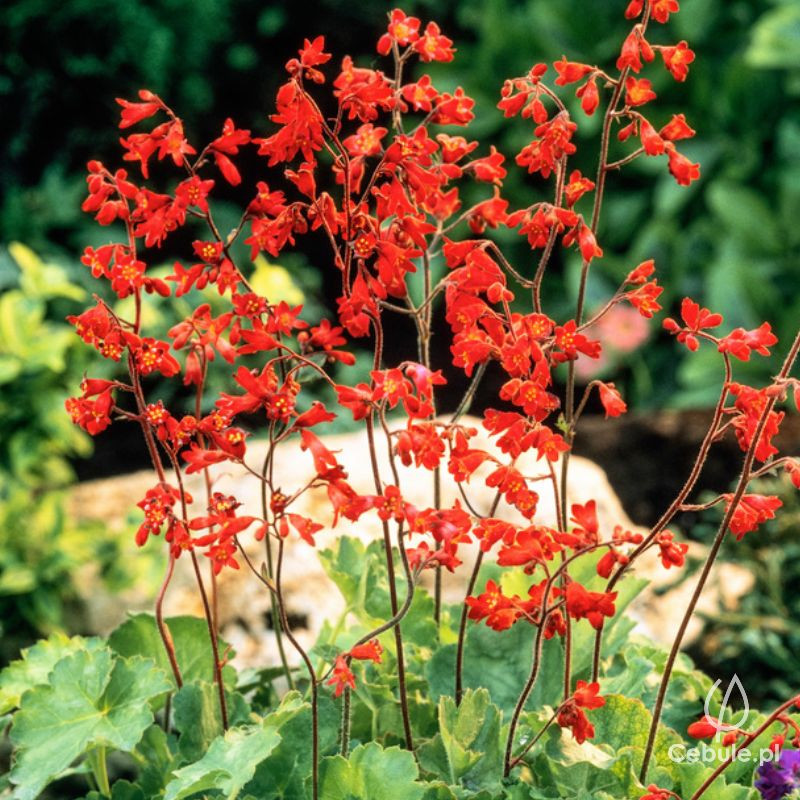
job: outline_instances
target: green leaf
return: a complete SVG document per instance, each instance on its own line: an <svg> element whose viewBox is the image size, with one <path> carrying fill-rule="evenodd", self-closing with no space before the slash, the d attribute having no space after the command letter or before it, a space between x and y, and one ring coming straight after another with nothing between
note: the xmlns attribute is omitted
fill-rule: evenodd
<svg viewBox="0 0 800 800"><path fill-rule="evenodd" d="M425 788L418 781L418 767L411 752L395 747L384 749L374 742L355 748L348 759L338 756L322 759L320 766L320 797L329 800L421 800Z"/></svg>
<svg viewBox="0 0 800 800"><path fill-rule="evenodd" d="M28 246L18 242L11 242L8 246L9 252L19 267L21 272L20 283L22 290L29 296L47 299L61 297L79 301L85 299L87 293L78 286L70 282L66 271L57 265L44 263Z"/></svg>
<svg viewBox="0 0 800 800"><path fill-rule="evenodd" d="M180 616L164 620L173 638L178 664L185 684L198 679L213 684L214 678L211 645L206 620L189 616ZM153 615L143 613L133 615L109 636L109 646L121 656L140 655L151 659L167 673L176 689L171 667ZM228 688L234 688L236 681L234 668L228 665L223 670L223 681ZM220 653L227 650L228 646L221 638L218 643Z"/></svg>
<svg viewBox="0 0 800 800"><path fill-rule="evenodd" d="M161 726L154 724L147 729L133 752L133 757L139 767L138 783L147 798L151 798L161 796L174 768L178 765L178 760L170 744L174 745L174 737L168 737Z"/></svg>
<svg viewBox="0 0 800 800"><path fill-rule="evenodd" d="M505 713L510 713L514 708L531 666L534 632L532 626L519 623L501 634L483 625L470 625L467 631L464 656L463 679L465 688L487 688L493 702ZM528 708L539 708L544 705L557 705L561 690L563 651L561 643L554 639L544 643L539 677L528 703ZM434 700L453 694L456 646L448 645L438 649L426 665L426 674Z"/></svg>
<svg viewBox="0 0 800 800"><path fill-rule="evenodd" d="M93 747L102 746L127 752L133 750L145 730L154 720L148 701L171 689L166 675L150 661L141 658L119 659L108 649L79 651L59 661L52 670L49 686L38 686L25 693L11 731L11 740L17 751L10 778L18 787L15 794L21 800L32 800L51 781L77 758Z"/></svg>
<svg viewBox="0 0 800 800"><path fill-rule="evenodd" d="M86 639L82 637L69 638L61 634L55 634L45 640L41 640L29 648L22 650L20 659L13 662L0 673L0 715L19 706L20 700L24 692L36 686L47 684L51 670L64 657L80 650L96 651L104 646L99 638Z"/></svg>
<svg viewBox="0 0 800 800"><path fill-rule="evenodd" d="M800 7L793 3L786 3L764 14L756 23L752 32L752 41L745 55L745 60L755 67L771 69L780 68L790 68L797 69L800 64Z"/></svg>
<svg viewBox="0 0 800 800"><path fill-rule="evenodd" d="M420 765L452 785L459 785L471 790L496 789L503 775L503 745L500 738L501 715L496 706L490 703L489 694L486 689L466 691L458 707L452 697L441 697L439 703L439 721L440 733L430 742L422 746L419 751Z"/></svg>
<svg viewBox="0 0 800 800"><path fill-rule="evenodd" d="M165 800L180 800L200 792L216 789L221 790L229 800L234 800L246 783L251 780L257 767L277 746L281 738L273 722L267 718L261 724L229 729L224 736L214 740L205 755L199 761L175 771L173 780L168 783L164 796Z"/></svg>
<svg viewBox="0 0 800 800"><path fill-rule="evenodd" d="M355 607L359 602L361 596L360 587L361 578L363 574L366 548L362 542L354 537L342 536L336 542L333 549L326 549L319 552L319 559L327 575L336 585L349 607Z"/></svg>
<svg viewBox="0 0 800 800"><path fill-rule="evenodd" d="M217 685L204 681L194 681L186 684L175 693L173 700L173 717L175 728L180 734L178 745L181 754L187 763L200 759L214 739L222 733L222 722ZM241 694L226 692L229 723L233 725L247 721L249 710L246 700Z"/></svg>
<svg viewBox="0 0 800 800"><path fill-rule="evenodd" d="M141 787L124 780L119 780L114 783L111 792L111 800L150 800ZM91 791L83 800L105 800L105 796L98 791Z"/></svg>
<svg viewBox="0 0 800 800"><path fill-rule="evenodd" d="M350 537L342 536L333 548L322 551L319 555L323 567L342 593L349 609L366 628L370 628L392 616L389 586L383 543L379 541L372 542L366 547L360 541ZM402 630L405 643L427 646L436 641L437 630L433 620L433 601L427 592L417 587L408 612L402 622ZM396 579L399 604L405 600L405 577L402 572L399 555L395 551ZM391 638L387 637L386 645L391 649Z"/></svg>
<svg viewBox="0 0 800 800"><path fill-rule="evenodd" d="M299 692L289 692L283 699L278 709L268 716L268 720L280 731L281 742L257 768L254 778L246 787L246 791L259 799L306 800L310 797L308 784L311 774L311 708L309 703L304 702ZM332 751L337 746L341 713L336 704L327 696L319 696L318 703L320 753L325 754Z"/></svg>

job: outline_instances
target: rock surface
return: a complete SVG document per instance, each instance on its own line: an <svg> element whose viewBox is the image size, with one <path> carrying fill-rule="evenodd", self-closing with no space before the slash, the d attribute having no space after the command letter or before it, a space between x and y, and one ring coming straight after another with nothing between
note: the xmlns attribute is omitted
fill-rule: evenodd
<svg viewBox="0 0 800 800"><path fill-rule="evenodd" d="M277 654L270 618L268 593L244 564L240 570L224 570L218 581L218 618L223 637L235 647L239 667L276 664ZM344 609L339 593L321 568L315 549L293 534L286 541L283 587L291 624L304 648L313 643L323 622L337 619ZM660 641L670 641L696 581L694 577L672 586L683 574L665 570L652 550L636 563L636 574L652 581L630 610L644 633ZM151 470L78 485L71 496L72 512L78 516L103 519L119 528L128 513L155 482ZM601 529L610 530L616 525L635 530L602 470L587 459L574 456L570 459L569 502L583 503L596 499ZM348 473L348 481L359 494L376 493L365 432L327 436L324 440ZM133 595L109 596L98 590L96 583L89 582L91 627L102 633L116 626L128 610L150 609L153 598ZM228 463L211 469L214 490L234 495L244 504L238 513L261 516L260 482L239 466ZM275 484L289 494L314 478L313 458L294 441L279 447L275 460ZM747 571L722 565L705 594L698 611L709 614L722 607L730 608L753 583ZM189 558L180 558L165 604L165 614L203 614ZM366 513L356 525L343 519L335 531L328 527L315 535L318 550L330 546L343 532L367 542L383 536L380 522L375 513ZM432 473L400 465L400 486L405 500L420 508L432 506ZM443 595L446 602L461 602L477 548L464 551L464 564L454 574L444 573ZM291 510L324 523L333 516L324 489L307 491ZM490 468L481 469L468 485L469 500L477 512L488 513L496 492L478 479ZM533 485L541 496L535 521L544 525L556 525L555 507L549 479ZM528 452L516 464L527 477L548 476L545 465ZM202 475L187 476L186 487L195 498L196 515L204 508L205 488ZM461 496L454 481L442 471L442 502L445 507ZM245 461L254 467L263 462L267 442L250 441ZM263 545L246 536L248 553L257 569L264 560ZM382 480L391 484L385 441L378 444ZM491 450L488 439L479 434L472 445ZM686 639L696 636L703 624L696 617ZM503 514L511 521L525 521L503 504ZM462 421L481 430L478 419L466 419ZM702 557L703 546L697 545L690 554ZM158 547L159 540L150 541L148 548ZM292 661L298 661L289 647Z"/></svg>

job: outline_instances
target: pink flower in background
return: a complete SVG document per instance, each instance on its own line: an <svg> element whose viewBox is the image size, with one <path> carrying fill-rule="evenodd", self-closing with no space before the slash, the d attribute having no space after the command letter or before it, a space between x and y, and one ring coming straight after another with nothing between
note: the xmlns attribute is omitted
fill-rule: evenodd
<svg viewBox="0 0 800 800"><path fill-rule="evenodd" d="M579 379L588 380L606 371L616 363L616 356L634 351L649 338L650 331L647 320L640 315L634 308L620 304L614 306L595 323L586 330L586 335L601 342L604 347L600 359L592 359L581 356L576 361L576 373Z"/></svg>

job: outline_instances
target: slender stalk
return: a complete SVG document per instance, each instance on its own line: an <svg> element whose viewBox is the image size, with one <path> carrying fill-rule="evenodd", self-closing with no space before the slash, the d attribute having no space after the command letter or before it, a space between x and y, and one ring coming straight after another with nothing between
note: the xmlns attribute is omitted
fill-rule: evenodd
<svg viewBox="0 0 800 800"><path fill-rule="evenodd" d="M393 627L397 654L398 682L402 717L406 747L413 752L413 741L408 704L402 634L399 622ZM387 567L390 598L390 605L393 617L397 617L399 612L393 552L388 521L382 521L382 525L385 556ZM370 459L377 493L383 493L383 487L380 477L375 444L374 429L374 423L370 414L366 420Z"/></svg>
<svg viewBox="0 0 800 800"><path fill-rule="evenodd" d="M737 508L751 478L751 472L756 450L769 416L775 405L777 398L771 396L763 408L745 457L741 473L731 501L720 525L714 541L702 569L690 601L685 611L666 662L653 711L653 715L639 778L644 782L655 742L656 735L671 674L687 628ZM800 349L800 330L798 332L777 378L778 382L788 377Z"/></svg>
<svg viewBox="0 0 800 800"><path fill-rule="evenodd" d="M606 591L612 591L620 579L640 555L651 545L655 538L669 523L694 488L705 464L711 447L715 441L719 424L722 418L726 400L728 395L727 386L731 379L732 371L729 357L725 353L725 375L722 389L713 414L711 423L705 435L695 461L683 486L673 501L657 521L644 541L631 553L627 564L619 568L607 585ZM595 635L592 674L592 681L596 682L598 678L604 625L601 625Z"/></svg>
<svg viewBox="0 0 800 800"><path fill-rule="evenodd" d="M349 687L345 687L342 696L342 716L340 738L340 753L343 758L347 758L348 756L350 729L350 718L351 704L350 691Z"/></svg>
<svg viewBox="0 0 800 800"><path fill-rule="evenodd" d="M269 598L271 619L280 661L289 689L295 689L294 680L287 659L283 642L282 627L275 596L270 591ZM262 516L264 520L268 519L269 509L267 495L267 473L272 463L274 447L273 442L273 431L271 426L270 431L270 445L262 468L261 479L261 500ZM264 539L267 569L267 576L270 580L274 580L274 569L271 537L267 534Z"/></svg>
<svg viewBox="0 0 800 800"><path fill-rule="evenodd" d="M175 648L171 633L164 621L163 614L163 604L166 592L174 573L174 569L175 559L171 552L169 555L167 570L158 593L155 605L155 616L158 629L167 654L168 659L178 688L182 688L183 682L181 672L177 660Z"/></svg>
<svg viewBox="0 0 800 800"><path fill-rule="evenodd" d="M758 728L746 736L738 750L747 747L774 723L776 719L795 704L800 704L800 693L775 709ZM698 800L711 786L714 782L730 765L736 761L736 754L732 753L723 761L715 769L698 788L689 800Z"/></svg>
<svg viewBox="0 0 800 800"><path fill-rule="evenodd" d="M105 797L111 797L111 792L108 775L106 759L106 750L104 745L99 745L90 751L88 758L98 789Z"/></svg>
<svg viewBox="0 0 800 800"><path fill-rule="evenodd" d="M218 639L207 594L195 552L190 550L192 564L202 601L211 643L213 659L213 667L218 693L220 711L223 730L228 730L228 718L227 703L222 675L222 667L220 661Z"/></svg>
<svg viewBox="0 0 800 800"><path fill-rule="evenodd" d="M314 667L307 653L291 631L282 592L282 572L284 552L284 540L279 537L275 574L275 584L281 621L284 632L304 663L309 673L311 702L312 724L312 800L318 800L319 796L319 723L318 700L318 681Z"/></svg>
<svg viewBox="0 0 800 800"><path fill-rule="evenodd" d="M518 724L528 698L538 678L541 665L541 658L543 646L543 635L546 623L546 617L543 617L537 631L534 643L534 653L530 673L516 704L511 719L506 744L504 762L504 774L507 778L510 773L512 766L514 741ZM545 599L549 592L550 582L546 585Z"/></svg>
<svg viewBox="0 0 800 800"><path fill-rule="evenodd" d="M463 665L468 613L468 608L465 600L462 604L457 644L455 674L455 688L454 692L456 705L460 705L463 694ZM484 555L482 548L477 555L465 594L465 599L473 594L482 564ZM501 498L501 493L498 489L488 516L491 517L495 514Z"/></svg>
<svg viewBox="0 0 800 800"><path fill-rule="evenodd" d="M455 674L455 688L454 693L456 706L460 705L463 694L463 663L466 634L468 615L468 608L465 601L462 605L457 644ZM479 550L473 568L467 587L466 592L467 597L473 594L483 560L484 554L484 550Z"/></svg>

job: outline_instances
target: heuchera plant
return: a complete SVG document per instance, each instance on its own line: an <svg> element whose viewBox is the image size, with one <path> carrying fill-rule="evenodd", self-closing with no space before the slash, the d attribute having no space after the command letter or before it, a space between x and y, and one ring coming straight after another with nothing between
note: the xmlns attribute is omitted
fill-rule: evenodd
<svg viewBox="0 0 800 800"><path fill-rule="evenodd" d="M721 759L715 767L680 771L662 752L680 736L664 723L688 725L691 737L714 737L719 720L699 714L700 704L671 710L670 686L696 702L710 685L678 657L684 634L727 533L739 540L775 514L781 501L749 491L752 479L783 469L800 488L800 461L780 456L773 442L785 413L776 409L800 384L790 373L800 346L796 337L770 385L755 388L734 380L734 362L768 355L777 342L769 324L718 334L724 318L687 298L663 326L690 350L716 347L725 379L706 434L685 485L649 532L602 529L594 502L570 502L567 477L578 421L595 390L608 417L623 414L627 406L614 384L594 380L578 392L574 363L580 355L598 359L603 345L590 337L591 326L619 304L629 304L650 321L661 309L653 259L632 266L617 290L591 318L585 311L590 268L603 254L599 234L605 190L620 169L640 158L659 158L682 187L698 179L701 170L679 148L696 133L681 113L662 120L647 70L663 68L684 82L695 55L686 43L657 44L678 0L632 0L624 12L631 25L613 70L563 59L504 82L498 105L505 117L522 117L532 133L515 159L517 167L551 185L547 197L515 209L501 196L507 159L494 148L445 130L470 125L474 103L461 89L440 93L428 75L408 77L412 63L450 62L456 50L438 26L394 10L377 47L389 69L358 67L348 56L334 69L322 36L305 41L279 90L270 134L258 137L227 119L218 137L202 148L186 139L183 120L159 97L143 89L137 101L120 100L123 156L132 172L90 161L85 210L125 235L83 254L83 263L117 298L133 298L131 318L120 317L103 287L91 308L70 319L82 340L129 372L125 380L86 379L66 407L75 423L93 435L122 420L140 425L157 477L141 503L140 547L165 539L167 567L154 618L162 648L149 656L172 673L139 688L136 707L163 708L163 731L147 716L129 739L105 734L85 739L97 791L110 796L104 748L133 751L140 764L160 761L164 796L459 797L747 797L752 791L717 780L727 770L748 782L734 756ZM300 537L313 547L315 532L344 519L354 527L367 514L381 518L388 606L385 620L336 650L328 642L309 654L291 631L281 579L287 537ZM647 550L657 550L665 569L683 568L687 547L670 528L681 513L719 505L723 516L669 653L646 652L661 681L647 689L635 658L620 651L628 628L613 630L630 570ZM243 568L271 595L284 677L293 691L254 723L225 677L227 656L215 623L216 575ZM275 258L311 231L325 237L340 285L336 320L303 320L302 309L257 294L230 249L237 239ZM178 558L190 560L205 611L218 737L192 750L188 668L161 609ZM320 434L337 414L349 415L366 430L375 493L359 495ZM11 735L19 753L10 779L31 798L82 751L33 780L37 746L28 739L43 701L41 686L25 693ZM745 455L735 488L701 506L690 501L711 448L730 428ZM542 304L542 285L556 247L577 248L582 264L573 317L554 320ZM453 417L437 417L437 391L446 381L431 357L434 309L443 303L453 363L472 380ZM274 176L258 181L236 227L222 230L211 209L218 184L247 185L237 157L254 147ZM724 743L800 746L794 711L799 694L747 730L730 730ZM263 487L260 515L241 515L239 499L214 491L209 467L234 462ZM589 178L570 166L578 123L570 111L573 90L584 116L601 115L597 173ZM478 431L461 421L492 361L504 374L502 388L481 422L496 446L488 451L473 442ZM193 313L172 325L168 341L152 337L144 324L148 294L195 302ZM516 644L500 690L486 669L484 690L467 676L477 641L502 650L504 636ZM442 574L460 565L468 542L480 545L463 604L449 609L441 603ZM163 280L149 269L165 239L186 228L194 232L193 253ZM176 416L147 389L153 374L192 387L197 413ZM387 364L384 345L395 314L414 324L418 347L417 359ZM290 487L275 453L289 441L308 453L316 474L310 483ZM398 463L430 475L431 507L417 509L404 499ZM371 732L356 720L370 702L400 709L394 735ZM527 238L533 263L513 266L490 232L503 226ZM368 382L346 381L356 340L368 343L374 355ZM265 463L249 462L244 417L258 420L269 445ZM278 787L289 761L273 761L283 739L302 765L295 795ZM331 512L319 520L297 512L300 496L324 486ZM581 762L607 773L607 782L568 789L566 772ZM120 670L146 669L118 635L106 694ZM228 392L208 397L207 372L221 358L233 376ZM496 490L489 515L477 514L470 502L470 481ZM430 614L427 642L405 632L412 606ZM57 662L47 692L67 683L80 651ZM207 495L193 499L184 488L184 473L206 473ZM557 524L537 521L539 494L554 494ZM421 606L419 579L424 570L436 570L436 597ZM443 506L439 488L446 469L464 500ZM151 171L173 170L169 192L148 188ZM469 205L461 197L465 181L485 185L484 199ZM198 292L214 286L227 307L218 316ZM524 474L517 464L530 451L541 465L540 475ZM297 652L306 671L288 668L284 637ZM334 408L314 398L320 383L336 391ZM478 579L490 552L505 571ZM264 566L250 556L252 538L264 544ZM423 712L429 694L440 697L438 714ZM358 725L359 746L350 753L351 724ZM408 753L379 745L398 741ZM169 684L175 708L162 700ZM377 452L389 447L388 468Z"/></svg>

